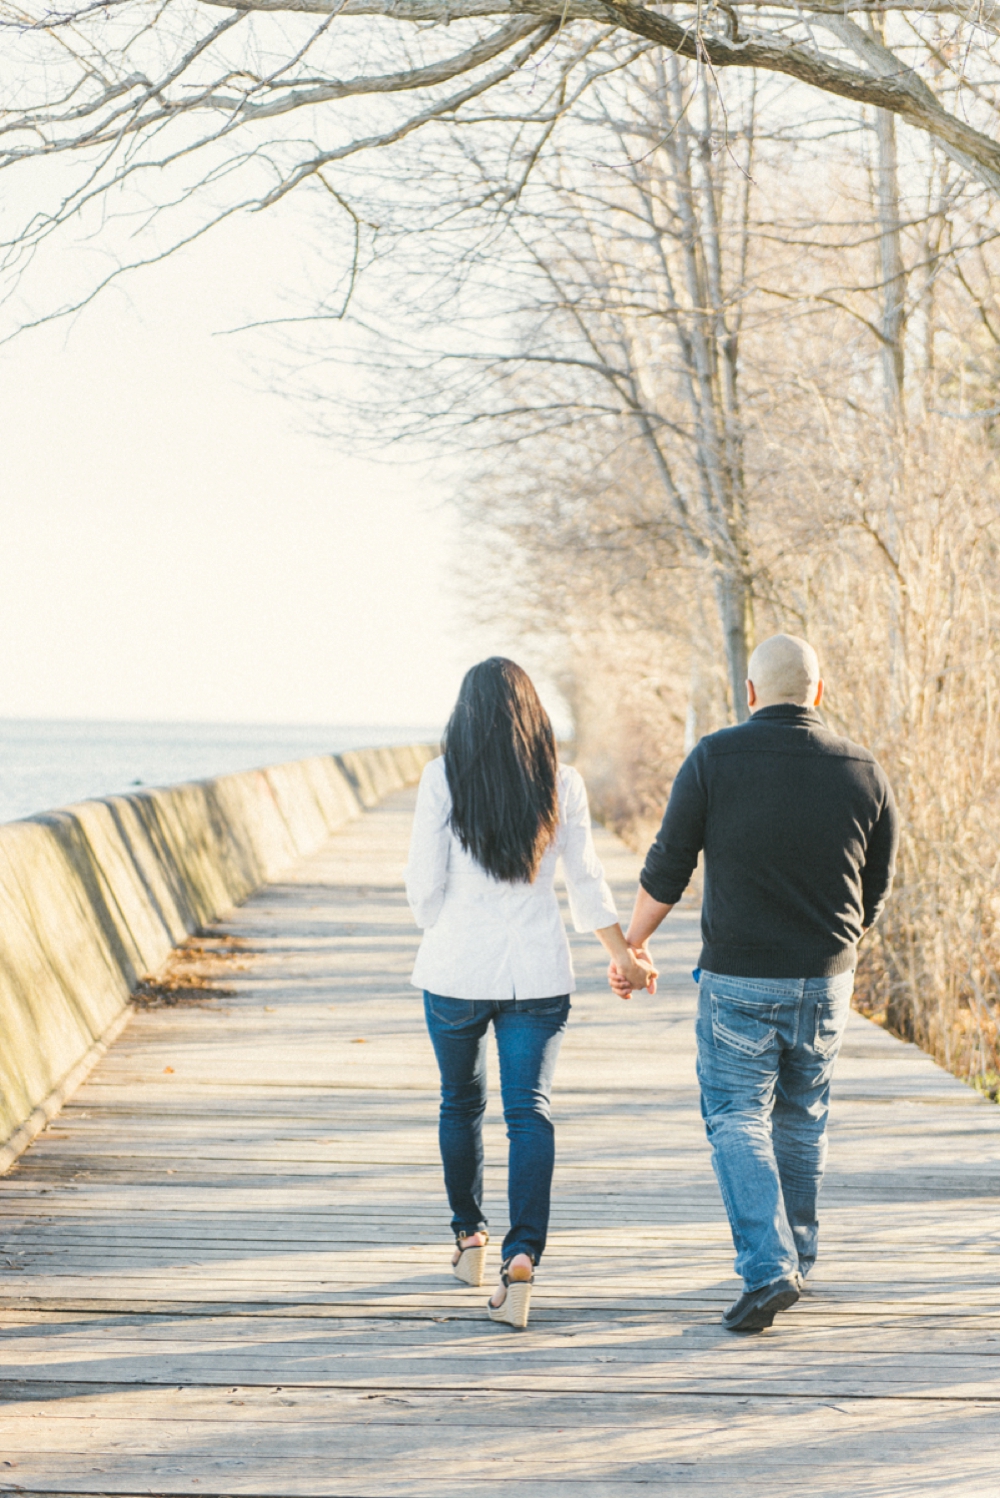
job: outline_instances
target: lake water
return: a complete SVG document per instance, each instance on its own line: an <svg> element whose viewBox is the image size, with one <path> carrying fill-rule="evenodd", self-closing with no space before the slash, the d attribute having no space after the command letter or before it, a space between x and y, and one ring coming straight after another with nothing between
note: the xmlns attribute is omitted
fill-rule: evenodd
<svg viewBox="0 0 1000 1498"><path fill-rule="evenodd" d="M434 742L440 737L441 725L364 726L244 725L24 720L0 720L0 823L90 798L131 790L143 786L159 786L356 748L415 742Z"/></svg>

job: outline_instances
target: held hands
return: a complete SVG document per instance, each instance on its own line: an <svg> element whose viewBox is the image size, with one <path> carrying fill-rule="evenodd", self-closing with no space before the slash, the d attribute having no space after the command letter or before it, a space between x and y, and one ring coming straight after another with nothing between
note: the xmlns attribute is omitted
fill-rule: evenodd
<svg viewBox="0 0 1000 1498"><path fill-rule="evenodd" d="M609 985L623 999L629 998L633 990L643 989L655 994L657 974L644 941L634 946L630 945L618 922L613 925L597 929L595 933L608 953L611 960L608 972Z"/></svg>
<svg viewBox="0 0 1000 1498"><path fill-rule="evenodd" d="M652 994L656 992L656 982L658 975L647 948L643 946L628 949L627 962L613 959L609 965L608 978L610 987L619 997L625 1000L630 999L632 991L643 989Z"/></svg>
<svg viewBox="0 0 1000 1498"><path fill-rule="evenodd" d="M624 933L619 924L598 930L597 934L611 959L608 971L609 986L621 999L629 999L633 991L644 989L651 994L655 993L658 974L647 947L649 938L673 906L656 901L640 884L637 894L629 931Z"/></svg>

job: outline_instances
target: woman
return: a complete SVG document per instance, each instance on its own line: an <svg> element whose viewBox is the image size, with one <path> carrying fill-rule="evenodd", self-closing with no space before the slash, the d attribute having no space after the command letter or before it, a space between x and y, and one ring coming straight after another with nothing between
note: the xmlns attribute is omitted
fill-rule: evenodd
<svg viewBox="0 0 1000 1498"><path fill-rule="evenodd" d="M457 1247L451 1263L456 1277L473 1286L482 1283L489 1234L482 1208L483 1171L482 1121L486 1103L486 1037L492 1022L499 1051L503 1107L509 1143L509 1229L503 1244L500 1284L487 1306L492 1318L522 1329L527 1323L534 1270L545 1248L554 1153L550 1098L554 1069L575 986L569 949L553 884L557 861L561 856L576 930L594 931L632 987L656 989L654 969L636 962L625 943L614 903L592 843L586 790L578 771L558 764L551 723L527 674L512 661L494 656L468 671L445 734L442 756L425 766L418 794L406 881L408 899L417 924L425 930L411 981L424 991L425 1016L441 1073L440 1146Z"/></svg>

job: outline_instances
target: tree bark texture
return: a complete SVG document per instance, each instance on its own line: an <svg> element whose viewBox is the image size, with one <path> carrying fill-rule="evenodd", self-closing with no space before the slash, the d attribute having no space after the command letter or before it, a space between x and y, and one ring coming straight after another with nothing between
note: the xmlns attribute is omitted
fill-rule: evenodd
<svg viewBox="0 0 1000 1498"><path fill-rule="evenodd" d="M739 723L746 721L749 716L746 693L746 684L752 634L752 597L750 588L746 580L736 575L720 571L717 575L715 587L718 611L723 631L728 676L734 719Z"/></svg>
<svg viewBox="0 0 1000 1498"><path fill-rule="evenodd" d="M906 279L902 248L895 117L884 110L875 112L878 151L877 196L882 314L881 321L883 378L887 411L891 422L902 418L905 375Z"/></svg>

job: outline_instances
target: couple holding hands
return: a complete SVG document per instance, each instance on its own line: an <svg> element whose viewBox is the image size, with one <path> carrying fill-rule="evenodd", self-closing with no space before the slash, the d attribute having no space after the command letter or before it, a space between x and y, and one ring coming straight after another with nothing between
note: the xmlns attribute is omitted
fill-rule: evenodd
<svg viewBox="0 0 1000 1498"><path fill-rule="evenodd" d="M487 1304L490 1317L522 1330L527 1325L534 1274L546 1244L554 1154L550 1101L555 1066L576 983L553 880L561 858L575 928L594 932L610 955L609 982L620 998L657 985L647 941L682 894L702 853L704 881L697 1032L702 1111L745 1291L722 1316L730 1331L759 1332L798 1299L817 1250L817 1200L823 1173L831 1075L848 1015L858 943L881 911L890 888L897 840L896 811L887 779L870 752L828 730L817 710L824 690L815 653L803 639L776 634L756 649L748 668L749 721L703 738L677 771L662 825L645 861L628 934L624 934L592 840L586 789L577 770L558 763L552 727L527 674L511 660L492 657L467 672L438 757L423 770L405 879L409 903L423 935L411 982L423 991L426 1022L441 1074L439 1141L456 1242L452 1272L471 1286L482 1284L489 1234L482 1208L487 1033L494 1026L509 1147L509 1228L502 1244L500 1282Z"/></svg>

